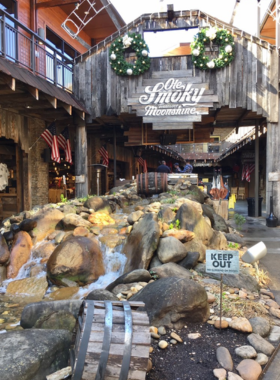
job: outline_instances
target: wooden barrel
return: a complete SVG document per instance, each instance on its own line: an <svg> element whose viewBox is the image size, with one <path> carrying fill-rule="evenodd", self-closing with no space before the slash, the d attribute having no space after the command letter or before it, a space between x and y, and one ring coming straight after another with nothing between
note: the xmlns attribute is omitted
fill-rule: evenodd
<svg viewBox="0 0 280 380"><path fill-rule="evenodd" d="M167 191L167 173L149 172L150 173L145 173L137 175L137 193L140 194L151 195L155 194L159 194Z"/></svg>
<svg viewBox="0 0 280 380"><path fill-rule="evenodd" d="M82 305L76 328L76 335L75 346L71 353L70 357L72 370L72 380L145 380L148 363L149 353L149 349L151 342L149 327L149 319L146 312L140 312L135 309L145 306L143 302L96 301L86 300Z"/></svg>

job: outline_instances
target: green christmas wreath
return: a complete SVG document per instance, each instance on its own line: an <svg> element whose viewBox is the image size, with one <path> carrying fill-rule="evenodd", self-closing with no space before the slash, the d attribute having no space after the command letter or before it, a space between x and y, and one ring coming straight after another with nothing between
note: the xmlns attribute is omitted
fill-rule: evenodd
<svg viewBox="0 0 280 380"><path fill-rule="evenodd" d="M211 28L207 29L203 29L196 35L194 40L191 44L192 60L196 67L202 70L207 70L217 68L222 68L228 65L233 61L234 57L234 37L230 33L230 32L224 29ZM219 49L219 56L216 58L210 60L209 56L205 55L205 45L213 45L218 45Z"/></svg>
<svg viewBox="0 0 280 380"><path fill-rule="evenodd" d="M110 57L110 63L113 69L117 75L125 76L129 75L139 75L143 73L148 70L150 66L149 49L146 43L142 38L140 34L134 33L129 33L123 37L117 38L112 44L109 51ZM137 59L135 63L131 63L127 62L124 58L124 53L127 48L131 48L134 52L135 50Z"/></svg>

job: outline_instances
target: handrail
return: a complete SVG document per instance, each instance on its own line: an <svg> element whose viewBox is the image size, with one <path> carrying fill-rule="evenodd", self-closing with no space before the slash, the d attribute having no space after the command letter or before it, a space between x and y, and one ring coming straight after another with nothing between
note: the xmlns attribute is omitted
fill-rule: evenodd
<svg viewBox="0 0 280 380"><path fill-rule="evenodd" d="M34 74L41 77L59 87L69 92L72 92L73 72L74 60L71 60L60 51L42 38L37 34L10 15L4 10L0 10L0 55L5 58L22 66L29 70Z"/></svg>

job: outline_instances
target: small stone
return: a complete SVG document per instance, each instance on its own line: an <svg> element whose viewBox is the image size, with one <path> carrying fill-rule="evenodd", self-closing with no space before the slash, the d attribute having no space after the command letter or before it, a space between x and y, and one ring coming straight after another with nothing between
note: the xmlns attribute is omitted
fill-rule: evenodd
<svg viewBox="0 0 280 380"><path fill-rule="evenodd" d="M155 339L159 339L160 337L160 335L153 332L151 333L151 337Z"/></svg>
<svg viewBox="0 0 280 380"><path fill-rule="evenodd" d="M247 318L241 317L239 318L233 319L230 323L229 321L229 326L233 329L244 332L252 332L252 327L250 323Z"/></svg>
<svg viewBox="0 0 280 380"><path fill-rule="evenodd" d="M259 335L263 337L268 335L270 330L270 326L269 322L265 319L261 317L256 317L249 319L250 325L251 323L253 333L259 334Z"/></svg>
<svg viewBox="0 0 280 380"><path fill-rule="evenodd" d="M152 334L153 333L157 334L158 332L158 328L153 326L152 327L151 325L149 330Z"/></svg>
<svg viewBox="0 0 280 380"><path fill-rule="evenodd" d="M268 296L273 299L275 298L272 292L269 291L265 289L260 289L260 293Z"/></svg>
<svg viewBox="0 0 280 380"><path fill-rule="evenodd" d="M236 354L244 359L251 359L257 357L257 353L255 349L251 346L247 345L245 346L237 347L235 350L235 352Z"/></svg>
<svg viewBox="0 0 280 380"><path fill-rule="evenodd" d="M245 299L247 297L247 293L243 292L245 291L240 290L239 293L239 298L241 298Z"/></svg>
<svg viewBox="0 0 280 380"><path fill-rule="evenodd" d="M154 349L152 348L154 347L150 347L149 349L149 353L152 353Z"/></svg>
<svg viewBox="0 0 280 380"><path fill-rule="evenodd" d="M126 229L126 234L130 234L131 230L132 232L133 226L128 226Z"/></svg>
<svg viewBox="0 0 280 380"><path fill-rule="evenodd" d="M228 349L224 347L218 347L216 351L216 356L219 363L224 369L232 371L233 369L233 362L232 358Z"/></svg>
<svg viewBox="0 0 280 380"><path fill-rule="evenodd" d="M166 349L168 347L168 343L164 340L161 340L158 344L159 348L164 349Z"/></svg>
<svg viewBox="0 0 280 380"><path fill-rule="evenodd" d="M275 349L274 346L259 335L254 333L251 333L247 338L247 339L252 346L254 347L257 352L260 352L265 354L269 356L273 353Z"/></svg>
<svg viewBox="0 0 280 380"><path fill-rule="evenodd" d="M275 309L277 308L270 307L270 314L280 319L280 309Z"/></svg>
<svg viewBox="0 0 280 380"><path fill-rule="evenodd" d="M269 305L267 306L272 307L276 309L279 309L280 307L278 303L270 299L268 299L267 301L266 299L266 303L265 301L266 305Z"/></svg>
<svg viewBox="0 0 280 380"><path fill-rule="evenodd" d="M152 367L152 363L151 359L148 359L148 361L147 372L151 371Z"/></svg>
<svg viewBox="0 0 280 380"><path fill-rule="evenodd" d="M220 325L220 319L219 319L215 321L214 322L214 327L218 329L224 329L228 328L229 324L226 320L222 320Z"/></svg>
<svg viewBox="0 0 280 380"><path fill-rule="evenodd" d="M209 292L207 292L208 302L210 304L215 302L216 300L216 299L215 295Z"/></svg>
<svg viewBox="0 0 280 380"><path fill-rule="evenodd" d="M260 365L264 365L267 364L268 360L268 356L262 353L258 353L256 358L255 361L257 361Z"/></svg>
<svg viewBox="0 0 280 380"><path fill-rule="evenodd" d="M244 359L246 360L242 360L236 368L243 380L258 380L259 377L262 371L262 369L260 365L254 360L250 359Z"/></svg>
<svg viewBox="0 0 280 380"><path fill-rule="evenodd" d="M165 327L164 326L160 326L158 329L158 333L161 335L165 335L167 333Z"/></svg>
<svg viewBox="0 0 280 380"><path fill-rule="evenodd" d="M225 380L226 378L226 373L227 373L225 369L221 368L217 369L214 369L213 372L214 376L219 380Z"/></svg>
<svg viewBox="0 0 280 380"><path fill-rule="evenodd" d="M234 373L230 372L228 372L228 380L243 380L240 376Z"/></svg>
<svg viewBox="0 0 280 380"><path fill-rule="evenodd" d="M270 342L275 343L277 343L280 339L280 327L278 326L273 326L271 330L270 334L268 338Z"/></svg>
<svg viewBox="0 0 280 380"><path fill-rule="evenodd" d="M173 331L170 335L172 338L181 343L183 342L183 341L179 335L178 335L174 332Z"/></svg>
<svg viewBox="0 0 280 380"><path fill-rule="evenodd" d="M173 339L171 339L170 342L171 344L176 345L178 343L177 340Z"/></svg>
<svg viewBox="0 0 280 380"><path fill-rule="evenodd" d="M194 339L193 340L200 338L198 337L201 337L201 334L199 333L190 333L189 335L188 333L188 338L190 339Z"/></svg>

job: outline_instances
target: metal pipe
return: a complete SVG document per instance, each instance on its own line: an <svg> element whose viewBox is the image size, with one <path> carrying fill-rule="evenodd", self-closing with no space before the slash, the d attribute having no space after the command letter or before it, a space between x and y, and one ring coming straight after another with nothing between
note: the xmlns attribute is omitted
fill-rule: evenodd
<svg viewBox="0 0 280 380"><path fill-rule="evenodd" d="M259 124L258 121L255 127L255 217L258 217L259 213L259 209L258 211L259 205L259 133L258 135L259 128Z"/></svg>
<svg viewBox="0 0 280 380"><path fill-rule="evenodd" d="M116 170L117 172L116 165L116 127L114 126L113 142L113 146L114 162L114 187L116 187Z"/></svg>

